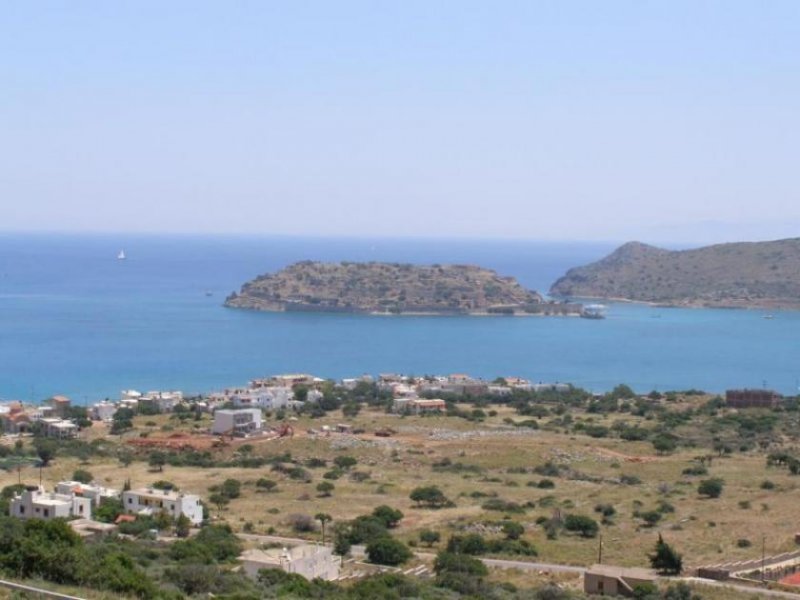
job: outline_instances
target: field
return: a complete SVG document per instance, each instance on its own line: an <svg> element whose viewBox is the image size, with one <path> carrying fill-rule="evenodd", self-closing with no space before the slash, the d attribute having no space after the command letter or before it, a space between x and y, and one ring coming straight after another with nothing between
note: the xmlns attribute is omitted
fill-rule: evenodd
<svg viewBox="0 0 800 600"><path fill-rule="evenodd" d="M297 434L291 438L227 443L210 451L219 462L241 455L270 457L289 452L293 461L310 473L311 482L297 481L267 465L260 468L224 467L203 468L165 466L160 473L141 459L124 466L112 456L83 459L60 455L41 474L47 489L79 468L87 469L104 485L121 488L126 479L136 488L164 479L208 499L210 487L232 477L242 482L242 494L224 507L210 506L212 518L228 522L235 530L319 539L320 533L296 533L289 524L289 515L327 513L337 522L350 520L384 504L400 509L405 515L395 535L425 550L417 540L421 529L435 529L446 539L455 532L476 531L491 537L497 533L496 522L507 516L525 526L524 538L536 547L540 562L587 565L597 562L601 542L603 563L631 566L648 566L647 557L659 533L683 555L686 568L760 556L763 541L767 555L794 549L794 510L799 499L798 478L785 469L766 467L766 449L714 453L710 448L681 446L669 453L657 454L651 442L591 437L568 429L515 427L508 422L523 419L510 407L496 406L481 423L450 416L400 417L364 407L356 417L346 418L338 411L317 419L302 417L292 423ZM587 538L561 530L553 540L537 521L570 514L588 515L600 522L602 517L594 508L600 504L613 506L615 513L600 528L600 536ZM207 428L209 420L182 422L165 415L136 418L134 432L107 438L122 447L146 431L151 437ZM421 508L408 498L414 487L433 484L440 488L455 506L437 509ZM330 497L324 497L315 489L335 457L348 455L359 461L336 480ZM609 426L622 418L630 425L648 425L646 419L628 414L597 415L574 409L571 413L573 421ZM39 470L30 468L0 474L0 485L38 482ZM366 430L364 434L309 435L307 429L344 423ZM702 497L697 492L698 481L712 477L724 479L724 490L718 499ZM682 475L685 468L698 464L695 457L714 455L706 476ZM88 441L108 437L104 426L97 424L83 434ZM491 499L517 503L508 510L487 510L482 506ZM259 491L255 482L262 477L278 483L274 492ZM648 527L641 515L659 509L660 518L656 524ZM374 430L391 426L398 433L385 439L374 436ZM558 467L558 474L542 475L533 471L548 464ZM306 467L308 459L323 459L327 467ZM696 406L708 398L683 399L686 407ZM554 482L553 489L537 487L542 478ZM762 482L768 479L775 487L762 489Z"/></svg>

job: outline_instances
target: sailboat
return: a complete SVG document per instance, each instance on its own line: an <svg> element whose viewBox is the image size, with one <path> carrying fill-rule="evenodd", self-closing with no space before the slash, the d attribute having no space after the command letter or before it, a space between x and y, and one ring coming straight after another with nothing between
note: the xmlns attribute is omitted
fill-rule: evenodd
<svg viewBox="0 0 800 600"><path fill-rule="evenodd" d="M117 256L117 259L120 260L125 260L126 258L124 250L120 250L120 251Z"/></svg>

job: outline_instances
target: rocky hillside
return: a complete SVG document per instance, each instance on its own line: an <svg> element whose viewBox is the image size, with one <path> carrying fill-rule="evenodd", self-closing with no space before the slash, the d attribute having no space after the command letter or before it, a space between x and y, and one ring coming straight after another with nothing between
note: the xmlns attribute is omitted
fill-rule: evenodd
<svg viewBox="0 0 800 600"><path fill-rule="evenodd" d="M500 276L491 270L474 266L448 265L422 266L386 263L324 263L307 261L294 264L276 273L263 275L244 285L238 294L234 293L226 299L225 306L232 307L276 311L314 311L400 313L474 313L516 310L541 305L542 299L538 293L524 289L514 278Z"/></svg>
<svg viewBox="0 0 800 600"><path fill-rule="evenodd" d="M550 293L555 296L571 297L614 298L674 305L721 307L800 307L800 238L766 242L722 244L684 251L670 251L636 242L625 244L604 259L589 265L572 269L554 284Z"/></svg>

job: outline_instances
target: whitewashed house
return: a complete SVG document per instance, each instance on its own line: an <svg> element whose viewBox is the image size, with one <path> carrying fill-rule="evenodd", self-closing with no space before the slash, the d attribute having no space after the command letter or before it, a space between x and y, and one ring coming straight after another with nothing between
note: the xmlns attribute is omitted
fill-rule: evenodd
<svg viewBox="0 0 800 600"><path fill-rule="evenodd" d="M277 410L282 408L286 408L290 401L295 397L292 388L283 386L277 386L273 387L267 387L236 394L230 398L235 408L258 408L266 410Z"/></svg>
<svg viewBox="0 0 800 600"><path fill-rule="evenodd" d="M94 507L99 506L103 500L113 498L118 498L120 494L119 490L108 488L94 484L86 484L75 481L63 481L56 484L55 493L63 495L72 495L78 497L88 498Z"/></svg>
<svg viewBox="0 0 800 600"><path fill-rule="evenodd" d="M164 512L174 519L178 518L182 513L195 525L199 525L203 519L203 511L200 496L168 490L161 490L153 488L141 488L122 492L122 503L126 513L152 516Z"/></svg>
<svg viewBox="0 0 800 600"><path fill-rule="evenodd" d="M105 401L94 403L91 409L91 415L94 420L103 421L111 421L117 410L117 406L113 403Z"/></svg>
<svg viewBox="0 0 800 600"><path fill-rule="evenodd" d="M12 498L10 504L10 515L22 519L38 518L42 519L69 518L74 517L91 519L92 501L88 498L71 494L47 493L42 486L30 488Z"/></svg>
<svg viewBox="0 0 800 600"><path fill-rule="evenodd" d="M244 436L258 432L262 429L262 413L260 408L251 408L234 410L222 409L214 411L214 422L211 429L212 434L223 435Z"/></svg>
<svg viewBox="0 0 800 600"><path fill-rule="evenodd" d="M69 439L77 436L79 429L77 425L71 421L57 418L41 418L39 422L42 434L47 437L58 439Z"/></svg>

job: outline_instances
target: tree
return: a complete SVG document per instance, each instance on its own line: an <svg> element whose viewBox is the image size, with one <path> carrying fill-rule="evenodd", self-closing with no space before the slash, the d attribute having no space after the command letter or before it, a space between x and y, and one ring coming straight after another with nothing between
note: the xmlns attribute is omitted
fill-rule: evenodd
<svg viewBox="0 0 800 600"><path fill-rule="evenodd" d="M50 463L56 456L58 449L56 441L48 438L36 438L34 442L34 446L36 453L44 467L48 466Z"/></svg>
<svg viewBox="0 0 800 600"><path fill-rule="evenodd" d="M436 582L438 586L452 589L460 594L472 597L480 597L483 580L488 574L488 570L484 563L477 559L464 554L448 552L439 552L434 563L434 571L437 576Z"/></svg>
<svg viewBox="0 0 800 600"><path fill-rule="evenodd" d="M384 536L373 540L366 545L366 553L369 561L373 563L391 566L395 566L403 563L410 559L413 555L409 548L402 542L388 536Z"/></svg>
<svg viewBox="0 0 800 600"><path fill-rule="evenodd" d="M188 537L190 531L191 525L191 521L185 514L181 513L176 521L175 528L175 532L177 537L184 538Z"/></svg>
<svg viewBox="0 0 800 600"><path fill-rule="evenodd" d="M658 434L652 441L653 446L658 454L667 454L674 451L677 447L677 442L673 436L665 434Z"/></svg>
<svg viewBox="0 0 800 600"><path fill-rule="evenodd" d="M161 451L154 451L149 454L148 461L149 466L153 469L155 469L159 472L163 472L163 468L167 461L167 458L165 453Z"/></svg>
<svg viewBox="0 0 800 600"><path fill-rule="evenodd" d="M423 529L419 534L420 541L430 547L434 544L440 542L441 536L439 532L428 529Z"/></svg>
<svg viewBox="0 0 800 600"><path fill-rule="evenodd" d="M234 499L239 497L241 488L241 482L236 479L228 478L223 482L219 491L225 496L230 499Z"/></svg>
<svg viewBox="0 0 800 600"><path fill-rule="evenodd" d="M319 492L321 497L330 497L332 492L335 488L334 484L329 481L323 481L316 485L316 490Z"/></svg>
<svg viewBox="0 0 800 600"><path fill-rule="evenodd" d="M81 483L88 484L92 482L94 478L92 474L88 470L82 469L78 469L73 472L72 479L77 482Z"/></svg>
<svg viewBox="0 0 800 600"><path fill-rule="evenodd" d="M333 461L335 465L341 469L346 470L356 465L357 463L357 459L351 456L344 455L342 456L337 456Z"/></svg>
<svg viewBox="0 0 800 600"><path fill-rule="evenodd" d="M256 481L256 487L260 490L267 492L271 492L276 491L277 485L275 481L265 478L261 478Z"/></svg>
<svg viewBox="0 0 800 600"><path fill-rule="evenodd" d="M720 478L713 478L701 481L698 487L698 494L712 498L718 498L722 493L725 481Z"/></svg>
<svg viewBox="0 0 800 600"><path fill-rule="evenodd" d="M325 544L325 537L326 523L332 521L331 515L324 513L317 513L314 518L319 521L321 525L322 539L322 543Z"/></svg>
<svg viewBox="0 0 800 600"><path fill-rule="evenodd" d="M682 569L682 557L670 545L665 542L660 534L659 534L654 553L648 556L652 567L652 568L665 575L677 575L681 573Z"/></svg>
<svg viewBox="0 0 800 600"><path fill-rule="evenodd" d="M403 518L404 514L399 510L386 505L377 506L373 511L373 516L381 520L388 529L395 528Z"/></svg>
<svg viewBox="0 0 800 600"><path fill-rule="evenodd" d="M652 527L661 520L662 516L661 512L655 511L648 511L640 515L643 520L648 527Z"/></svg>
<svg viewBox="0 0 800 600"><path fill-rule="evenodd" d="M334 553L340 556L344 556L348 554L352 545L349 538L349 530L348 526L342 523L336 523L334 529Z"/></svg>
<svg viewBox="0 0 800 600"><path fill-rule="evenodd" d="M599 525L595 520L590 517L583 515L567 515L564 520L564 528L570 531L579 533L582 537L591 538L596 536L599 530Z"/></svg>
<svg viewBox="0 0 800 600"><path fill-rule="evenodd" d="M516 540L520 538L523 534L525 530L523 525L517 522L513 521L505 521L502 526L502 530L503 532L509 540Z"/></svg>
<svg viewBox="0 0 800 600"><path fill-rule="evenodd" d="M219 513L221 513L224 507L228 505L230 501L228 497L218 492L210 495L209 500L212 504L216 505Z"/></svg>
<svg viewBox="0 0 800 600"><path fill-rule="evenodd" d="M412 501L417 502L418 505L425 505L429 507L436 508L449 504L450 502L441 490L436 486L424 486L413 489L409 497Z"/></svg>

